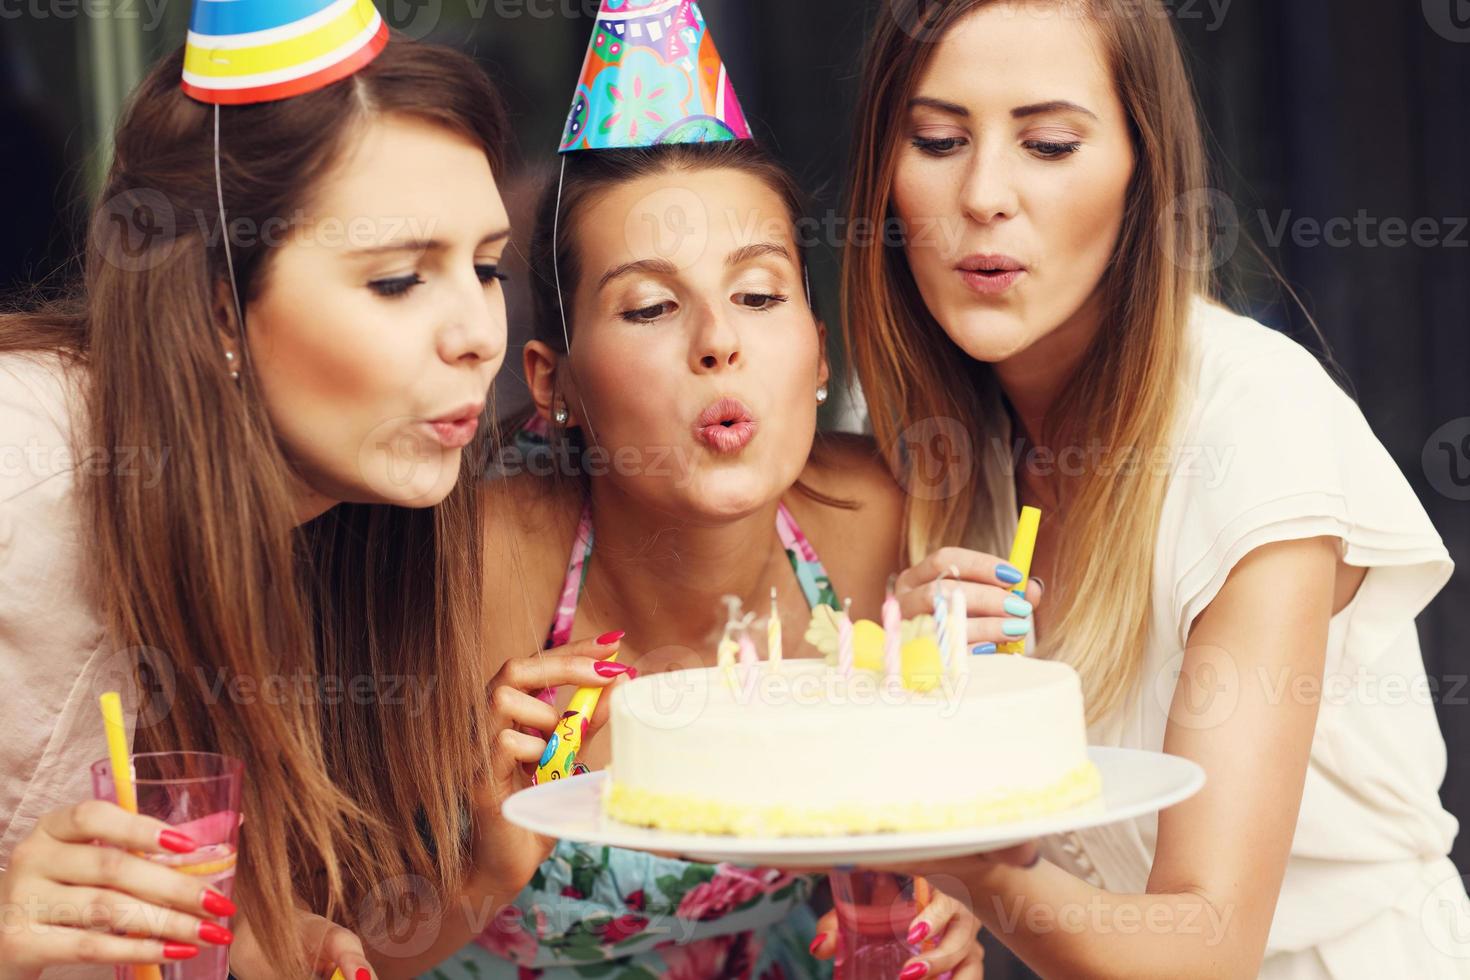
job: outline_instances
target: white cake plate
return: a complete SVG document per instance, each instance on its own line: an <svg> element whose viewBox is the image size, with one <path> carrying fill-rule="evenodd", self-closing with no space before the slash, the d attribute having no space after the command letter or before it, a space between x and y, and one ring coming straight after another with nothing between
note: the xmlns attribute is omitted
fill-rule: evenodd
<svg viewBox="0 0 1470 980"><path fill-rule="evenodd" d="M598 772L548 783L517 792L506 801L502 812L512 823L543 835L585 843L675 854L710 863L727 862L739 865L816 867L920 861L996 850L1051 834L1100 826L1162 810L1195 794L1205 784L1204 770L1192 761L1158 752L1092 746L1088 754L1101 772L1103 797L1083 805L1038 818L961 830L820 837L753 838L676 833L624 824L605 817L600 804L608 773ZM908 789L896 783L895 793Z"/></svg>

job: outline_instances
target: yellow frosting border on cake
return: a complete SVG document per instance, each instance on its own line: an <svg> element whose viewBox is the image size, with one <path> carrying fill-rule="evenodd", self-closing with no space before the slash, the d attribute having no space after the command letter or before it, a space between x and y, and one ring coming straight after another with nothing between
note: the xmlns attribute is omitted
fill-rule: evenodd
<svg viewBox="0 0 1470 980"><path fill-rule="evenodd" d="M1044 816L1085 803L1101 794L1101 774L1089 760L1049 787L986 796L962 803L937 804L920 800L859 806L850 804L827 807L755 806L700 798L679 793L657 793L620 785L611 777L603 801L604 813L619 822L674 832L752 837L833 836L871 833L941 831L996 824Z"/></svg>

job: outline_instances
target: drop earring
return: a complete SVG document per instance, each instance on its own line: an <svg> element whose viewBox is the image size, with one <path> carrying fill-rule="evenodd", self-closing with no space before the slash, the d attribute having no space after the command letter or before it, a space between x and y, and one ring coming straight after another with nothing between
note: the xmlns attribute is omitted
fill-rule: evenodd
<svg viewBox="0 0 1470 980"><path fill-rule="evenodd" d="M569 420L569 412L565 406L559 404L555 409L553 415L553 419L556 424L560 426L565 426Z"/></svg>
<svg viewBox="0 0 1470 980"><path fill-rule="evenodd" d="M828 389L826 385L822 385L817 390L816 395L816 399L819 405L825 404L827 402L829 395Z"/></svg>
<svg viewBox="0 0 1470 980"><path fill-rule="evenodd" d="M231 380L238 382L239 378L239 372L235 365L235 355L233 351L225 351L225 359L230 370L229 372Z"/></svg>

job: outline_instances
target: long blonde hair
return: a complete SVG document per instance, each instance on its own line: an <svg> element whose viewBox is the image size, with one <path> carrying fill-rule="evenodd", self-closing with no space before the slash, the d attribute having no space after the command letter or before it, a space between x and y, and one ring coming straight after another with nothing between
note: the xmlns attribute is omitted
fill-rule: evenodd
<svg viewBox="0 0 1470 980"><path fill-rule="evenodd" d="M484 447L467 449L458 486L430 510L343 503L300 528L295 525L292 467L275 435L248 359L237 384L231 380L219 333L240 325L216 311L231 272L220 244L211 149L214 110L182 95L182 51L160 61L135 91L117 131L115 159L90 224L83 282L69 298L0 318L0 352L49 353L83 368L85 402L74 411L77 459L94 447L155 447L169 452L156 487L117 468L78 467L78 496L93 535L87 554L96 594L116 648L161 651L139 667L172 675L174 692L166 710L139 713L139 748L219 751L245 761L243 845L239 873L241 908L269 958L287 977L310 974L294 931L296 902L348 924L386 884L419 878L442 890L458 888L468 868L471 789L484 772L489 746L480 650L482 525L476 476ZM222 109L223 194L231 220L258 229L297 211L344 152L353 133L370 114L404 114L442 126L481 146L500 175L510 133L496 93L475 62L455 50L394 39L368 67L321 90L279 102ZM232 247L236 283L247 306L270 274L273 250L259 233ZM241 679L254 682L261 694L242 703L218 696ZM429 692L419 701L394 695L385 674ZM116 218L129 216L167 234L141 236ZM270 677L290 684L285 697L267 692ZM357 677L374 681L372 697L363 697Z"/></svg>
<svg viewBox="0 0 1470 980"><path fill-rule="evenodd" d="M1170 446L1180 403L1184 329L1194 303L1215 291L1206 257L1212 244L1206 211L1188 205L1208 188L1207 161L1195 97L1171 20L1158 0L1083 0L1076 4L1096 26L1129 122L1137 163L1126 197L1124 220L1115 254L1099 287L1104 331L1100 331L1037 438L1050 445L1106 447L1115 460L1141 453L1146 464L1111 472L1091 467L1062 486L1063 523L1052 532L1061 581L1047 584L1049 627L1045 647L1079 669L1091 723L1111 713L1138 679L1148 635L1154 548L1169 473L1147 463L1155 449ZM843 303L845 331L880 445L907 486L914 461L914 434L945 432L944 420L953 420L980 451L976 481L952 481L939 493L910 492L906 505L906 559L915 561L944 545L961 544L1005 556L1016 517L1009 507L1007 452L989 452L1010 425L993 367L970 359L948 337L925 306L900 244L886 236L879 247L849 242L844 255ZM941 4L886 3L866 52L851 171L851 216L891 228L890 202L907 105L940 39L966 14L1000 0L954 0Z"/></svg>

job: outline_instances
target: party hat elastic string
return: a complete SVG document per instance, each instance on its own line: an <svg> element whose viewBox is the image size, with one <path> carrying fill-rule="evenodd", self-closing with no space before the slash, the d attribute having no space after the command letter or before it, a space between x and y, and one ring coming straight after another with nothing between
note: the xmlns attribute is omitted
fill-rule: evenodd
<svg viewBox="0 0 1470 980"><path fill-rule="evenodd" d="M239 296L233 260L222 187L222 169L220 149L220 126L221 108L217 102L214 106L213 135L213 162L221 240L223 244L230 288L237 319L241 366L242 372L248 365L248 357L242 304Z"/></svg>

